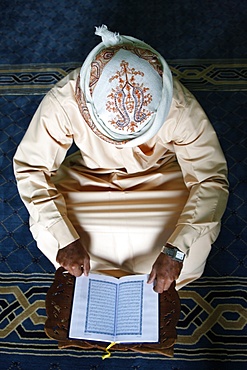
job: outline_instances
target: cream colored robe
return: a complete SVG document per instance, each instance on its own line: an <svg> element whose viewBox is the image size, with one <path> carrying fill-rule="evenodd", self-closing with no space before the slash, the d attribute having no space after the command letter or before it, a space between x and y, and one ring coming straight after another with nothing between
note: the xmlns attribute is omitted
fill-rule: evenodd
<svg viewBox="0 0 247 370"><path fill-rule="evenodd" d="M202 274L209 251L219 232L221 218L226 206L228 194L227 170L226 163L215 133L205 114L193 96L178 81L174 81L174 89L172 105L166 121L155 137L140 147L119 149L114 146L99 139L91 130L81 116L74 96L75 85L79 70L78 68L57 84L43 99L14 157L14 167L20 195L30 214L30 228L38 246L57 268L56 255L59 250L80 237L90 253L92 270L112 269L119 268L131 273L149 273L154 262L164 244L168 242L186 253L186 258L183 269L177 284L178 288L197 278ZM74 141L80 150L65 159L66 153Z"/></svg>

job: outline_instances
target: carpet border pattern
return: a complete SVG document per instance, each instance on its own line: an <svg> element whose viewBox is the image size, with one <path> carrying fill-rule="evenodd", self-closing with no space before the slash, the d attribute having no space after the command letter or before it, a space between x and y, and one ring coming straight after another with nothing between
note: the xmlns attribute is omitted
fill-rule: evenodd
<svg viewBox="0 0 247 370"><path fill-rule="evenodd" d="M185 60L167 60L168 63L174 76L187 86L191 91L247 91L246 70L247 72L247 59L241 59L236 61L221 59L223 60ZM4 65L0 65L0 95L41 95L47 93L54 85L71 71L76 68L80 67L81 63L75 62L69 63L52 64Z"/></svg>
<svg viewBox="0 0 247 370"><path fill-rule="evenodd" d="M227 354L227 361L240 362L247 360L247 345L244 330L247 320L247 278L230 277L220 278L208 278L204 277L178 292L182 303L180 320L178 324L178 339L175 347L174 360L192 361L199 360L225 361ZM59 355L64 354L64 350L58 350L57 342L47 338L43 329L46 318L45 305L45 298L48 288L52 285L54 274L0 274L1 313L0 318L0 352L7 354L16 354L40 356ZM65 353L72 357L91 356L102 356L101 351L84 351L76 349L67 349ZM114 353L114 358L126 358L136 356L127 352ZM157 359L160 355L142 355L142 358Z"/></svg>

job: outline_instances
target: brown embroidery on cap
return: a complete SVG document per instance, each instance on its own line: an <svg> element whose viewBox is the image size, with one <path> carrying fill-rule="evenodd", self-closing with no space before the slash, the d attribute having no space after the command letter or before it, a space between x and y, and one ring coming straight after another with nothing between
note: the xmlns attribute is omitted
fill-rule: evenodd
<svg viewBox="0 0 247 370"><path fill-rule="evenodd" d="M120 70L117 70L113 76L109 80L110 84L114 80L118 79L118 84L107 97L109 98L106 105L107 110L116 114L114 118L110 122L116 129L120 130L127 129L127 131L134 132L138 129L139 125L145 122L154 113L146 108L152 100L152 95L148 92L149 88L141 83L141 84L136 81L136 76L144 77L144 73L142 71L138 71L134 68L129 68L129 63L123 60L120 64Z"/></svg>

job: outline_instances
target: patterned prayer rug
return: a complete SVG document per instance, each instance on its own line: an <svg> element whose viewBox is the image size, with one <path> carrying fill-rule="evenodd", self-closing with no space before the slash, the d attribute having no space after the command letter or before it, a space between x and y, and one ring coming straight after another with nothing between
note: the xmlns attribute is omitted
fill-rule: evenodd
<svg viewBox="0 0 247 370"><path fill-rule="evenodd" d="M85 370L148 370L152 369L187 370L245 370L247 357L247 310L246 245L247 240L246 177L247 172L246 117L247 95L246 68L247 64L246 53L246 5L240 0L211 1L201 2L196 0L136 1L83 1L70 0L14 1L2 0L0 6L1 13L0 64L0 289L0 370L29 370L33 369L50 370L80 369ZM99 40L93 36L93 26L107 23L111 29L141 38L163 53L169 64L174 75L192 91L207 113L217 133L228 162L230 187L230 197L222 223L222 229L209 257L204 276L179 292L182 306L174 358L126 352L113 352L111 358L103 361L101 351L85 351L78 348L59 350L56 342L47 338L43 329L46 318L45 297L54 277L54 268L36 247L28 229L28 215L18 195L12 168L12 158L33 114L44 95L53 85L73 69L79 66L89 51Z"/></svg>

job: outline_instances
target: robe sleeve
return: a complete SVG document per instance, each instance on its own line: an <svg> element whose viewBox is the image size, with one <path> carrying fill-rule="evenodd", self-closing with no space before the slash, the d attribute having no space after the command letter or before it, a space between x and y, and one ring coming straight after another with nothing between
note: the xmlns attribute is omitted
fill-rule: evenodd
<svg viewBox="0 0 247 370"><path fill-rule="evenodd" d="M226 161L215 132L212 126L200 105L190 92L184 87L180 85L180 92L183 96L182 108L178 119L174 128L170 132L170 138L173 144L177 159L182 171L185 184L189 190L189 196L184 208L178 220L176 228L170 237L168 242L188 254L191 246L199 237L209 233L211 244L215 241L219 232L221 219L226 207L228 196L228 191L227 168Z"/></svg>
<svg viewBox="0 0 247 370"><path fill-rule="evenodd" d="M58 248L62 248L79 238L77 233L67 216L65 201L62 195L58 192L56 186L52 183L52 178L61 164L65 157L67 152L73 141L73 137L69 118L61 105L51 90L44 98L36 112L31 122L27 131L17 149L14 159L14 170L20 195L34 223L40 224L53 235L58 242Z"/></svg>

